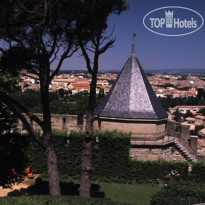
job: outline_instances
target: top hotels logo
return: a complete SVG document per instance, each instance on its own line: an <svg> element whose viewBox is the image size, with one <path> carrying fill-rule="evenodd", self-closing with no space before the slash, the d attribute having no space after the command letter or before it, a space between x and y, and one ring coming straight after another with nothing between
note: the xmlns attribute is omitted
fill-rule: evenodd
<svg viewBox="0 0 205 205"><path fill-rule="evenodd" d="M165 36L182 36L187 35L193 33L197 31L203 26L204 22L203 16L196 11L195 11L189 8L182 7L176 6L170 6L166 7L162 7L151 11L144 16L143 21L144 26L150 31L157 34Z"/></svg>
<svg viewBox="0 0 205 205"><path fill-rule="evenodd" d="M168 28L172 28L173 22L173 10L172 12L170 11L166 12L168 11L165 11L166 23L166 27Z"/></svg>

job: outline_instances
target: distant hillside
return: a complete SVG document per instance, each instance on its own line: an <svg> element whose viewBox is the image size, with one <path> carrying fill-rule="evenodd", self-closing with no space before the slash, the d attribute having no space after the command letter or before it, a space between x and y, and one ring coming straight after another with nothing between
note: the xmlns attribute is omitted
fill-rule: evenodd
<svg viewBox="0 0 205 205"><path fill-rule="evenodd" d="M205 68L203 69L186 69L182 68L184 69L164 69L148 70L144 70L146 74L147 73L161 73L165 74L182 75L188 75L190 73L193 75L205 75ZM62 70L58 73L68 73L66 74L75 73L80 73L78 72L84 73L88 73L88 71L84 70ZM106 70L102 71L102 70L98 72L100 73L108 73L106 72L114 73L118 73L122 70Z"/></svg>
<svg viewBox="0 0 205 205"><path fill-rule="evenodd" d="M73 74L78 73L88 73L88 71L86 70L61 70L60 69L59 74L68 74L75 73ZM53 72L53 71L54 70L50 71Z"/></svg>
<svg viewBox="0 0 205 205"><path fill-rule="evenodd" d="M158 69L154 70L144 70L146 74L147 73L161 73L166 74L181 75L188 75L190 73L194 75L205 75L205 69ZM121 71L119 70L108 70L106 71L101 71L101 73L105 72L118 73Z"/></svg>
<svg viewBox="0 0 205 205"><path fill-rule="evenodd" d="M86 70L61 70L60 69L59 74L69 74L74 73L72 74L79 73L83 73L87 74L89 72ZM105 71L101 70L100 69L99 74L104 73L109 73L107 72L114 73L118 73L121 71L119 70L103 70ZM53 71L54 70L50 71L53 72Z"/></svg>
<svg viewBox="0 0 205 205"><path fill-rule="evenodd" d="M194 75L205 75L205 69L160 69L158 70L145 70L146 73L160 73L167 74L182 75L188 75L190 73Z"/></svg>

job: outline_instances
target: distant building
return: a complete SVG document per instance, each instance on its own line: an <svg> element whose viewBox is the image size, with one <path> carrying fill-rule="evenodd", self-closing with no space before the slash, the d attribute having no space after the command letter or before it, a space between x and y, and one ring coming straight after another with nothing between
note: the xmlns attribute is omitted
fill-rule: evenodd
<svg viewBox="0 0 205 205"><path fill-rule="evenodd" d="M195 121L196 125L201 125L205 126L205 116L198 115L196 116L195 117Z"/></svg>
<svg viewBox="0 0 205 205"><path fill-rule="evenodd" d="M70 90L71 89L73 94L84 91L88 91L88 93L90 89L90 85L87 83L73 83L71 84L68 86Z"/></svg>
<svg viewBox="0 0 205 205"><path fill-rule="evenodd" d="M205 106L201 105L193 105L191 106L187 105L185 106L177 106L173 108L170 107L169 109L170 113L171 113L173 114L176 110L177 112L177 110L183 114L186 114L187 111L191 111L189 112L195 113L204 108L205 108Z"/></svg>

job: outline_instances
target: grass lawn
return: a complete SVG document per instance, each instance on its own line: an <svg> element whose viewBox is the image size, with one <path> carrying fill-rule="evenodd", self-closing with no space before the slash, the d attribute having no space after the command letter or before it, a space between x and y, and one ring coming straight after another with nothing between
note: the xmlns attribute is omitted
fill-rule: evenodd
<svg viewBox="0 0 205 205"><path fill-rule="evenodd" d="M149 205L150 203L150 197L154 194L160 190L160 188L149 184L138 184L134 185L128 184L108 183L99 183L100 187L100 191L105 193L105 198L109 198L114 201L125 202L137 205Z"/></svg>
<svg viewBox="0 0 205 205"><path fill-rule="evenodd" d="M157 193L160 189L160 187L157 187L150 184L128 184L114 183L98 182L94 182L92 183L91 192L91 197L100 198L107 198L112 200L113 201L124 202L137 205L149 205L150 203L150 198L153 194ZM9 193L10 196L31 195L48 195L49 193L48 179L46 178L41 178L37 180L35 184L28 188L27 189L15 190ZM63 195L78 195L79 184L79 180L73 180L65 179L61 181L61 190Z"/></svg>

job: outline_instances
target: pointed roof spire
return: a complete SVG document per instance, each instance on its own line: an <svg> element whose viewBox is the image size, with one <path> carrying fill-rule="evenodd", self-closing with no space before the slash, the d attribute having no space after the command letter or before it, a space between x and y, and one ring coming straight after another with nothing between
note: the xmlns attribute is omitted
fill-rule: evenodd
<svg viewBox="0 0 205 205"><path fill-rule="evenodd" d="M118 118L135 119L162 119L167 118L167 114L164 110L161 104L157 98L143 70L138 60L135 55L134 48L134 44L132 44L132 54L128 59L118 78L113 86L107 95L101 103L94 109L94 114L100 117ZM133 41L135 36L133 35Z"/></svg>
<svg viewBox="0 0 205 205"><path fill-rule="evenodd" d="M132 49L131 54L135 56L135 48L134 39L136 36L135 32L134 34L133 32L133 36Z"/></svg>

